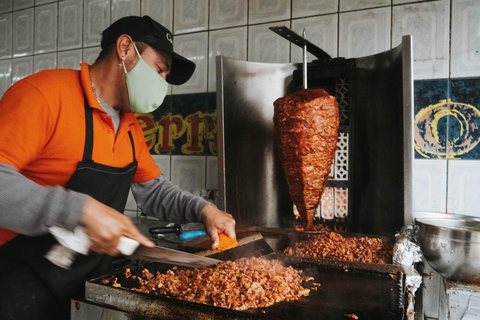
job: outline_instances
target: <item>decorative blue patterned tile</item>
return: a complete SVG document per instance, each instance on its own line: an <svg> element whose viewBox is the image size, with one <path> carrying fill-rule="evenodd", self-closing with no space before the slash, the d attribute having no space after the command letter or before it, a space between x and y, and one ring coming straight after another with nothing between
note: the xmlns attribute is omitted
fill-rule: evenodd
<svg viewBox="0 0 480 320"><path fill-rule="evenodd" d="M480 109L480 90L479 92L480 84L480 77L475 78L459 78L450 80L451 99L452 101L470 104Z"/></svg>
<svg viewBox="0 0 480 320"><path fill-rule="evenodd" d="M451 159L457 159L476 160L480 159L480 148L478 145L480 141L480 93L478 89L480 86L480 78L459 78L455 79L450 79L450 93L451 107L449 115L448 137L451 147L449 151L449 155Z"/></svg>
<svg viewBox="0 0 480 320"><path fill-rule="evenodd" d="M436 158L453 160L458 159L476 160L480 159L480 149L478 145L480 141L480 93L478 89L480 85L480 78L458 78L456 79L421 80L415 81L414 88L415 120L414 118L415 155L416 159L427 158Z"/></svg>
<svg viewBox="0 0 480 320"><path fill-rule="evenodd" d="M437 79L435 80L418 80L414 82L414 127L415 149L415 158L419 159L426 158L446 158L447 148L446 138L447 132L447 123L438 117L436 110L436 105L449 98L449 92L448 79Z"/></svg>

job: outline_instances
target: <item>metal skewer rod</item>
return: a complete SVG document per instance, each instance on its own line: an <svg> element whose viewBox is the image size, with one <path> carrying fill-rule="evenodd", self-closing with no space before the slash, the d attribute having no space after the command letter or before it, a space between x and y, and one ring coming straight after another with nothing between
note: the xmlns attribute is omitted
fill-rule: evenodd
<svg viewBox="0 0 480 320"><path fill-rule="evenodd" d="M304 89L306 89L308 88L307 79L307 47L306 34L306 30L304 27L303 32L303 37L305 41L304 40L303 51L303 85Z"/></svg>

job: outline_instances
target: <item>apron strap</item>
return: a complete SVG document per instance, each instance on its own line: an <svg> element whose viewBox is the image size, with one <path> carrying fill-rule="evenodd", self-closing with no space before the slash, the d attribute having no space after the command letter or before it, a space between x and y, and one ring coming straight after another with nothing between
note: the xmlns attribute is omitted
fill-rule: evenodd
<svg viewBox="0 0 480 320"><path fill-rule="evenodd" d="M89 106L88 101L85 95L84 94L84 99L85 119L86 127L85 142L83 158L83 161L86 161L93 162L92 158L93 146L93 112L91 108Z"/></svg>
<svg viewBox="0 0 480 320"><path fill-rule="evenodd" d="M133 161L137 160L136 159L135 147L134 142L131 131L129 129L129 132L128 132L132 147L133 157Z"/></svg>
<svg viewBox="0 0 480 320"><path fill-rule="evenodd" d="M89 107L88 101L85 95L84 96L85 122L86 126L85 143L84 148L83 161L93 162L92 158L93 148L93 139L94 135L93 124L93 113L92 108ZM137 160L136 159L135 147L133 137L131 131L128 132L132 148L133 157L133 161Z"/></svg>

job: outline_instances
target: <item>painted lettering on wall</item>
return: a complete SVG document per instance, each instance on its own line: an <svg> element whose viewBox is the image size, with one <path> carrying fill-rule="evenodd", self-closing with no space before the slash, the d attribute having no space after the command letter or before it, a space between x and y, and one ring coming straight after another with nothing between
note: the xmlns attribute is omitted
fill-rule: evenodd
<svg viewBox="0 0 480 320"><path fill-rule="evenodd" d="M172 153L190 155L217 154L216 143L216 111L212 113L205 113L198 111L185 117L181 115L169 113L156 122L152 114L137 114L136 116L143 130L146 142L152 154L170 154Z"/></svg>
<svg viewBox="0 0 480 320"><path fill-rule="evenodd" d="M452 101L448 100L442 100L437 104L431 105L419 111L416 115L414 121L414 129L415 147L416 151L426 158L457 159L471 150L480 142L480 111L472 105Z"/></svg>

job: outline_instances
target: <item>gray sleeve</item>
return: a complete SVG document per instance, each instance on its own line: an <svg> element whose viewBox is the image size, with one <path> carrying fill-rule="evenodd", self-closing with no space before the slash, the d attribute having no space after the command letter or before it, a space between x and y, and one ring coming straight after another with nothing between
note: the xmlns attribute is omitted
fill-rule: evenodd
<svg viewBox="0 0 480 320"><path fill-rule="evenodd" d="M149 181L132 185L132 191L138 206L143 213L156 217L163 221L179 223L201 222L201 213L204 207L210 203L202 198L181 189L168 180L164 175L159 175L158 177Z"/></svg>
<svg viewBox="0 0 480 320"><path fill-rule="evenodd" d="M55 225L71 230L75 228L81 219L84 205L88 197L87 195L75 192L58 186L54 187L44 187L30 180L18 172L13 166L0 163L0 226L18 233L33 236L44 234L48 232L47 227Z"/></svg>

